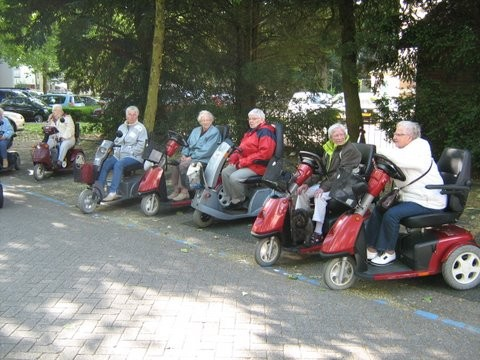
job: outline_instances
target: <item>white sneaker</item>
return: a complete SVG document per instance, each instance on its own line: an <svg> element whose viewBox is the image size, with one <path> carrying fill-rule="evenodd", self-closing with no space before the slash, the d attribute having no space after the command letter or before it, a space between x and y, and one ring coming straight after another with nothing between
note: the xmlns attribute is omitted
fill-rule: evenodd
<svg viewBox="0 0 480 360"><path fill-rule="evenodd" d="M110 192L112 193L109 193L106 197L101 200L105 202L116 200L115 199L122 197L121 196L114 192Z"/></svg>
<svg viewBox="0 0 480 360"><path fill-rule="evenodd" d="M391 263L396 260L396 255L395 253L391 254L389 254L386 252L382 253L384 254L379 255L372 260L371 259L371 264L377 266L383 266L387 265Z"/></svg>
<svg viewBox="0 0 480 360"><path fill-rule="evenodd" d="M373 252L367 249L366 253L367 257L367 260L373 260L374 258L378 256L378 252L377 251L373 251Z"/></svg>

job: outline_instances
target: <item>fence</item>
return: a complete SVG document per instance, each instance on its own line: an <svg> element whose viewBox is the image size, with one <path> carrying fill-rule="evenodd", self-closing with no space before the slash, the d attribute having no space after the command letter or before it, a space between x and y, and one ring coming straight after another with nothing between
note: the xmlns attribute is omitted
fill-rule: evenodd
<svg viewBox="0 0 480 360"><path fill-rule="evenodd" d="M378 125L374 124L363 124L364 132L365 143L370 144L374 144L378 148L393 148L394 144L391 140L387 138L385 131L381 129Z"/></svg>

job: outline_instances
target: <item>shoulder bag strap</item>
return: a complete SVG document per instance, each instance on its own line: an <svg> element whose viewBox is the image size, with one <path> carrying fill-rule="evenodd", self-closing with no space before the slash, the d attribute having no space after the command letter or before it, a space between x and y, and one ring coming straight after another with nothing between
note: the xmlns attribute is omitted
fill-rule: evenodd
<svg viewBox="0 0 480 360"><path fill-rule="evenodd" d="M419 180L427 174L430 170L433 164L433 159L432 159L429 167L427 171L417 178L413 180L407 184L403 186L400 188L398 189L400 190L410 185Z"/></svg>

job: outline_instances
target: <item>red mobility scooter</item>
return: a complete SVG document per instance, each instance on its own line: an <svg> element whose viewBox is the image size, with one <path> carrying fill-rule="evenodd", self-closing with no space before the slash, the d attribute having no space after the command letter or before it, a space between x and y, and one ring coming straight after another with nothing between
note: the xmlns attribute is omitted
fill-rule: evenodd
<svg viewBox="0 0 480 360"><path fill-rule="evenodd" d="M73 171L74 165L79 166L85 164L85 155L83 150L75 146L67 151L65 158L65 166L57 166L58 146L52 149L51 150L47 143L49 136L59 132L55 126L45 126L42 128L43 134L43 140L34 146L32 153L32 159L34 167L33 174L34 178L38 181L43 180L47 172L59 172ZM80 129L79 124L75 121L75 143L77 144L80 134Z"/></svg>
<svg viewBox="0 0 480 360"><path fill-rule="evenodd" d="M318 254L327 261L323 269L323 277L328 287L335 290L346 289L353 285L357 276L363 278L374 280L390 280L433 275L442 273L444 279L453 289L464 290L474 288L480 283L480 249L471 233L456 224L465 207L471 184L471 155L469 151L451 148L445 148L438 162L438 168L444 180L444 185L426 185L430 189L439 189L448 196L448 204L446 209L439 213L404 218L401 222L404 228L399 235L396 248L397 260L388 266L378 267L368 264L366 257L365 223L370 215L370 208L392 178L401 180L405 178L404 174L391 160L378 154L374 155L374 167L371 174L366 174L364 178L358 177L345 189L341 203L350 207L340 215L326 220L325 239L323 243L310 247L303 246L303 240L298 238L297 220L291 219L292 209L292 195L319 165L320 159L316 154L300 152L300 162L295 173L283 195L269 199L256 219L251 231L252 235L259 239L255 251L255 261L262 266L270 266L276 263L280 256L282 248L302 254Z"/></svg>
<svg viewBox="0 0 480 360"><path fill-rule="evenodd" d="M189 145L183 136L173 131L168 131L168 140L165 146L164 152L158 151L154 144L150 143L145 152L145 159L148 166L141 180L138 188L138 192L142 199L141 204L141 210L145 215L150 216L157 214L161 207L179 208L190 207L195 191L201 191L203 188L203 184L195 184L189 183L190 191L190 198L179 201L172 201L167 198L167 189L165 176L168 165L178 165L178 161L169 159L178 151L180 147L188 147ZM210 165L198 163L200 166L200 173L202 178L214 178L215 183L218 181L219 171L213 164ZM226 125L216 125L221 135L219 145L229 137L229 127ZM214 158L218 156L218 149L215 153Z"/></svg>
<svg viewBox="0 0 480 360"><path fill-rule="evenodd" d="M157 150L152 142L148 144L145 153L145 160L147 165L147 169L140 180L138 188L138 193L141 198L141 210L147 216L152 216L158 213L162 204L168 204L173 207L183 207L190 206L192 200L188 199L180 201L171 201L167 199L167 191L165 173L168 164L175 165L172 160L168 160L177 152L179 148L188 146L188 144L183 136L173 131L168 131L168 140L165 146L164 152Z"/></svg>

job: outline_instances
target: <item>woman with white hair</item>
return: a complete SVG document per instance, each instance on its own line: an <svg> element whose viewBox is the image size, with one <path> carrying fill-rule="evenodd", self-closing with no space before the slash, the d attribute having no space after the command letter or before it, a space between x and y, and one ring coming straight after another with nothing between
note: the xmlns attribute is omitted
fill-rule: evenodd
<svg viewBox="0 0 480 360"><path fill-rule="evenodd" d="M48 140L47 143L51 149L54 149L58 144L59 146L57 159L51 159L53 160L57 160L57 167L66 167L66 163L65 158L68 150L74 147L76 141L75 136L75 125L71 116L65 113L61 104L54 104L52 108L52 114L48 117L48 125L57 127L58 133L51 135Z"/></svg>
<svg viewBox="0 0 480 360"><path fill-rule="evenodd" d="M181 152L181 157L178 165L172 168L172 184L174 188L173 192L167 198L174 201L179 201L189 199L189 192L186 183L186 176L188 168L192 162L200 162L206 165L216 149L221 139L221 135L218 129L213 125L214 117L212 113L206 110L201 110L198 115L197 120L200 125L192 130L187 140L188 146L183 148Z"/></svg>
<svg viewBox="0 0 480 360"><path fill-rule="evenodd" d="M396 126L396 130L393 136L394 149L379 149L379 151L398 166L406 176L405 181L394 180L395 185L400 189L400 202L387 210L384 214L375 208L366 226L367 258L372 265L379 266L387 265L395 261L396 257L395 250L399 232L401 219L406 217L433 213L443 211L447 204L447 195L441 193L440 189L427 189L425 185L443 185L443 180L433 159L429 142L421 137L421 130L418 123L411 121L399 121Z"/></svg>
<svg viewBox="0 0 480 360"><path fill-rule="evenodd" d="M329 140L323 145L324 153L322 160L326 173L322 177L319 182L311 186L304 184L298 188L297 193L296 209L310 209L310 199L314 197L314 213L312 219L315 223L315 228L309 243L303 245L312 246L321 243L323 239L322 229L326 213L327 201L330 200L330 190L335 179L340 169L344 169L348 171L352 171L360 164L361 158L361 154L349 140L347 128L343 124L337 123L330 126L328 130L328 134Z"/></svg>

